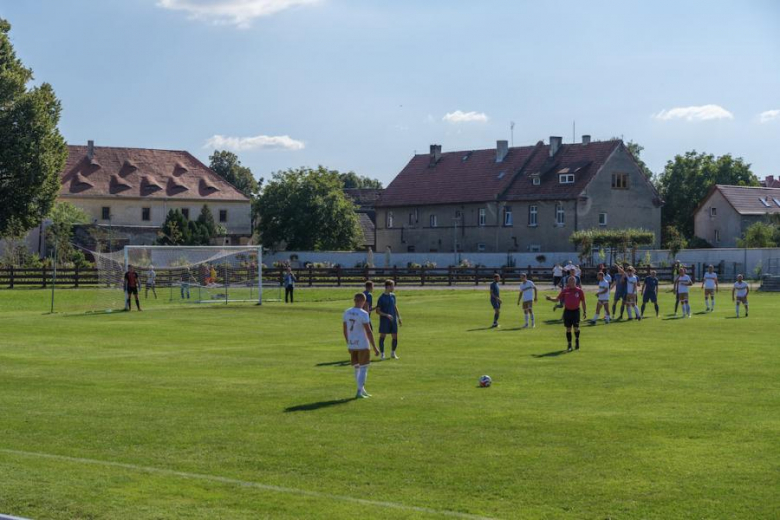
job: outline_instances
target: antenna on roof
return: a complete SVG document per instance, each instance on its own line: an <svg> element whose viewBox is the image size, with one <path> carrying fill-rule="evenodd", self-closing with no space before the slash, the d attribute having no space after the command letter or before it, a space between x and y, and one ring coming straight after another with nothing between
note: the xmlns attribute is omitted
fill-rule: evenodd
<svg viewBox="0 0 780 520"><path fill-rule="evenodd" d="M514 146L513 141L513 132L515 124L515 122L514 121L510 121L510 140L512 148Z"/></svg>
<svg viewBox="0 0 780 520"><path fill-rule="evenodd" d="M572 143L574 144L576 141L576 130L575 132L576 126L576 120L573 120L572 131Z"/></svg>

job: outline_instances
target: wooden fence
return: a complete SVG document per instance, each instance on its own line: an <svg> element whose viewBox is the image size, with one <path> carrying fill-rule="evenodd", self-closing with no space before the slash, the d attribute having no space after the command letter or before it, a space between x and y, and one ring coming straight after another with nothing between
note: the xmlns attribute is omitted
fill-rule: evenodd
<svg viewBox="0 0 780 520"><path fill-rule="evenodd" d="M448 286L489 284L496 273L501 274L502 284L519 282L521 273L526 273L533 281L552 283L552 268L527 266L494 268L485 267L410 268L303 268L293 269L298 286L321 287L360 286L367 280L374 280L379 286L387 279L393 279L398 285L415 286ZM0 288L34 287L50 287L52 283L64 287L82 287L97 286L101 283L97 269L57 269L55 281L53 269L47 268L31 269L11 268L1 268L0 273ZM185 278L181 269L157 269L156 285L161 288L180 284ZM229 271L229 282L236 283L257 284L257 270L243 267ZM267 286L283 282L284 268L265 268L263 272L263 284ZM582 268L582 282L588 284L595 283L597 269L593 267ZM671 266L655 268L661 281L671 281L673 275ZM696 280L695 266L688 266L689 274ZM649 272L649 268L639 268L639 276L643 277ZM226 283L222 273L218 273L217 285ZM140 272L141 284L145 283L145 272Z"/></svg>

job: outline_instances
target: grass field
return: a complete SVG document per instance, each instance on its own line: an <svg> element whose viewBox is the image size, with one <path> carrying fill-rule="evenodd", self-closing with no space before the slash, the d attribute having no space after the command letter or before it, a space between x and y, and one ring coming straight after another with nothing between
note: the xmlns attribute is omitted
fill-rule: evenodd
<svg viewBox="0 0 780 520"><path fill-rule="evenodd" d="M672 296L663 293L661 318L583 328L581 351L566 355L563 328L547 302L538 304L536 330L518 330L520 313L507 289L501 329L487 330L493 315L485 291L398 291L403 321L398 360L373 363L367 380L372 399L354 400L354 379L340 333L340 314L349 304L350 290L300 290L301 304L195 306L99 315L45 315L48 293L38 290L0 291L0 512L37 519L475 518L658 519L689 518L779 518L780 506L780 296L752 293L750 318L736 320L728 292L719 293L717 312L704 315L701 292L693 291L693 319L668 319ZM59 291L60 302L88 298L88 291ZM476 387L482 373L494 377L491 389Z"/></svg>

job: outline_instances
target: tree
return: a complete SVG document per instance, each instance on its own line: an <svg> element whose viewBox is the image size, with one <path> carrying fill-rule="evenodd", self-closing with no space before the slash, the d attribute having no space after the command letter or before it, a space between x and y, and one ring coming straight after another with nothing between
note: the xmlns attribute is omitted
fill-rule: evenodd
<svg viewBox="0 0 780 520"><path fill-rule="evenodd" d="M73 236L73 227L79 224L85 224L89 222L89 216L85 211L68 202L57 202L50 215L52 223L47 229L47 237L55 249L58 264L68 263L73 255L73 249L71 243Z"/></svg>
<svg viewBox="0 0 780 520"><path fill-rule="evenodd" d="M210 245L213 238L225 232L222 226L217 225L208 206L204 204L198 217L195 221L190 221L177 209L170 210L158 235L157 243L161 245Z"/></svg>
<svg viewBox="0 0 780 520"><path fill-rule="evenodd" d="M161 230L158 234L158 244L163 245L187 245L190 239L187 220L179 210L175 209L171 209L168 214L162 226Z"/></svg>
<svg viewBox="0 0 780 520"><path fill-rule="evenodd" d="M236 154L226 150L215 150L213 154L209 157L211 169L234 186L248 197L252 198L257 196L263 183L262 177L258 182L254 177L250 168L243 166L239 160Z"/></svg>
<svg viewBox="0 0 780 520"><path fill-rule="evenodd" d="M689 151L683 155L678 155L666 164L664 171L660 176L658 184L664 203L662 210L662 224L665 230L671 226L675 228L688 240L694 236L694 211L714 184L749 186L759 186L758 179L750 170L750 166L740 158L734 158L729 154L716 158L710 154Z"/></svg>
<svg viewBox="0 0 780 520"><path fill-rule="evenodd" d="M257 211L258 231L264 244L270 247L277 247L283 244L290 250L351 250L357 246L361 233L354 205L345 195L339 173L320 166L316 169L302 168L276 172L265 188L256 205Z"/></svg>
<svg viewBox="0 0 780 520"><path fill-rule="evenodd" d="M608 229L594 228L590 229L577 231L571 234L569 239L575 246L579 248L581 257L590 257L593 246L606 247L617 251L619 257L625 257L626 251L632 250L632 255L638 246L645 245L651 245L655 243L655 233L644 229L631 228L615 229Z"/></svg>
<svg viewBox="0 0 780 520"><path fill-rule="evenodd" d="M201 226L203 226L207 231L209 238L213 237L217 235L217 225L215 221L214 217L208 205L204 204L201 209L201 211L197 219L197 223Z"/></svg>
<svg viewBox="0 0 780 520"><path fill-rule="evenodd" d="M737 239L737 247L744 248L766 248L778 246L775 239L776 228L770 222L756 222L748 227L745 232L743 238Z"/></svg>
<svg viewBox="0 0 780 520"><path fill-rule="evenodd" d="M664 247L669 249L669 256L672 258L676 257L679 252L687 247L688 241L677 228L673 226L667 226L664 231L665 240L664 241Z"/></svg>
<svg viewBox="0 0 780 520"><path fill-rule="evenodd" d="M354 172L350 171L345 173L340 173L339 177L345 189L367 188L380 189L384 188L380 180L358 175Z"/></svg>
<svg viewBox="0 0 780 520"><path fill-rule="evenodd" d="M11 25L0 17L0 237L19 230L27 230L39 224L52 209L60 186L59 172L64 168L67 155L65 142L57 128L62 107L49 83L28 89L27 85L33 78L32 70L25 67L16 56L9 37Z"/></svg>
<svg viewBox="0 0 780 520"><path fill-rule="evenodd" d="M625 145L628 150L632 155L637 163L640 169L644 174L647 179L654 184L656 180L655 175L646 164L640 157L644 147L632 141L628 141Z"/></svg>

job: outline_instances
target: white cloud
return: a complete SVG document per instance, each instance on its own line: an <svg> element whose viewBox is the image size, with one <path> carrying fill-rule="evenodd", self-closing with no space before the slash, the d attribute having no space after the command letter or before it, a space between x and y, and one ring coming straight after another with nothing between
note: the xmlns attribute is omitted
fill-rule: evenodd
<svg viewBox="0 0 780 520"><path fill-rule="evenodd" d="M454 124L468 122L479 122L483 123L488 121L488 117L485 113L472 111L468 112L464 112L459 110L446 114L442 119L443 121Z"/></svg>
<svg viewBox="0 0 780 520"><path fill-rule="evenodd" d="M712 104L698 106L678 107L667 110L665 109L653 115L653 118L661 120L684 119L688 121L701 121L721 119L733 119L733 114L721 106Z"/></svg>
<svg viewBox="0 0 780 520"><path fill-rule="evenodd" d="M313 4L321 0L159 0L157 6L166 9L186 12L191 19L210 21L215 24L223 24L234 25L240 28L248 28L255 18L269 16L296 6Z"/></svg>
<svg viewBox="0 0 780 520"><path fill-rule="evenodd" d="M766 123L771 121L780 120L780 108L775 110L771 110L765 111L759 114L759 119L760 123Z"/></svg>
<svg viewBox="0 0 780 520"><path fill-rule="evenodd" d="M271 136L261 135L250 137L235 137L215 135L206 140L204 148L219 149L226 149L236 151L242 151L258 149L265 150L280 150L295 151L304 149L306 145L301 141L293 139L287 135L279 136Z"/></svg>

